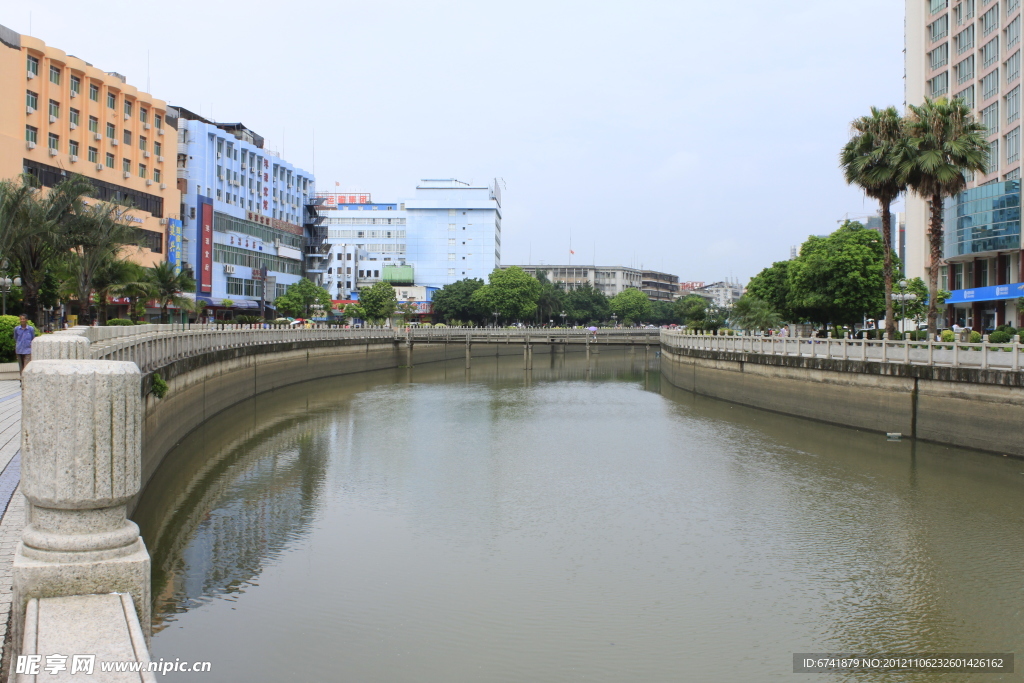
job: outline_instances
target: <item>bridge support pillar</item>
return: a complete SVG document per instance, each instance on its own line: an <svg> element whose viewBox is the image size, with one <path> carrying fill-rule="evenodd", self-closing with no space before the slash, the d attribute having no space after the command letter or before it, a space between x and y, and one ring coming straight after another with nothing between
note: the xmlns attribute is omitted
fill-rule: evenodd
<svg viewBox="0 0 1024 683"><path fill-rule="evenodd" d="M15 658L24 644L26 605L31 599L114 593L129 593L147 642L151 633L150 604L150 558L135 523L127 519L126 506L141 488L142 375L134 362L83 360L34 360L23 372L21 490L27 499L25 528L13 559L12 640ZM82 629L94 626L85 622Z"/></svg>

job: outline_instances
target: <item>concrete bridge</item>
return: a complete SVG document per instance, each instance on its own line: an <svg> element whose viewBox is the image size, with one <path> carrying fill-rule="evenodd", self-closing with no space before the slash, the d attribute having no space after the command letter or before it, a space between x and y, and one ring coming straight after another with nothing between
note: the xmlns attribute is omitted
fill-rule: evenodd
<svg viewBox="0 0 1024 683"><path fill-rule="evenodd" d="M8 575L0 566L0 605L7 581L10 617L2 668L15 681L34 681L48 678L46 656L58 653L96 653L100 657L94 662L60 662L68 673L75 667L94 667L93 680L156 680L149 668L150 602L150 559L137 527L128 517L137 496L159 461L183 436L217 412L257 393L323 376L433 361L464 355L468 369L473 357L523 352L524 369L532 369L533 353L540 346L551 352L576 349L589 355L607 347L642 347L647 354L658 341L658 330L622 329L585 330L456 328L265 328L254 326L201 326L150 325L134 327L75 328L38 338L33 344L33 361L24 372L20 417L8 421L7 432L20 433L21 448L0 480L0 488L18 486L7 504L0 533L20 539L0 562L11 562ZM142 672L103 672L103 661L140 662ZM156 372L172 386L169 399L158 399L151 391ZM16 390L3 398L19 399Z"/></svg>

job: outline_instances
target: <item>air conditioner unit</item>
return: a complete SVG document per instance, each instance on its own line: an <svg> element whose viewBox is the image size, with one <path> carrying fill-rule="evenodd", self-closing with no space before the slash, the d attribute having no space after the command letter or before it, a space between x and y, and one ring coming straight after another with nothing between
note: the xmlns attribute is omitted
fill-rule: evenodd
<svg viewBox="0 0 1024 683"><path fill-rule="evenodd" d="M99 171L103 170L104 166L102 163L97 163L96 166L96 170Z"/></svg>
<svg viewBox="0 0 1024 683"><path fill-rule="evenodd" d="M275 238L274 241L275 248L280 248L281 244L281 239L279 238Z"/></svg>
<svg viewBox="0 0 1024 683"><path fill-rule="evenodd" d="M26 145L28 149L35 149L37 145L37 143L32 141L28 141L27 140Z"/></svg>
<svg viewBox="0 0 1024 683"><path fill-rule="evenodd" d="M131 177L131 173L127 171L123 172L123 177L126 178L126 179Z"/></svg>
<svg viewBox="0 0 1024 683"><path fill-rule="evenodd" d="M76 91L72 90L71 92L70 90L70 97L73 98L77 97L79 93Z"/></svg>
<svg viewBox="0 0 1024 683"><path fill-rule="evenodd" d="M131 119L131 115L126 113L124 115L124 120L126 120L126 121Z"/></svg>
<svg viewBox="0 0 1024 683"><path fill-rule="evenodd" d="M161 183L159 187L160 187L161 190L163 190L167 189L167 187L166 183Z"/></svg>
<svg viewBox="0 0 1024 683"><path fill-rule="evenodd" d="M78 161L78 156L76 155L70 155L69 158L70 162L72 162L73 163Z"/></svg>
<svg viewBox="0 0 1024 683"><path fill-rule="evenodd" d="M235 272L235 266L231 264L225 264L224 266L224 270L225 274L234 274Z"/></svg>
<svg viewBox="0 0 1024 683"><path fill-rule="evenodd" d="M26 111L28 115L34 114L36 111L36 109L30 106L26 106Z"/></svg>
<svg viewBox="0 0 1024 683"><path fill-rule="evenodd" d="M72 122L72 123L69 124L71 130L76 130L78 126L78 124Z"/></svg>
<svg viewBox="0 0 1024 683"><path fill-rule="evenodd" d="M148 186L153 185L153 180L151 179L147 179L146 181L146 185Z"/></svg>
<svg viewBox="0 0 1024 683"><path fill-rule="evenodd" d="M143 124L143 129L146 130L150 130L151 128L151 124L147 122Z"/></svg>
<svg viewBox="0 0 1024 683"><path fill-rule="evenodd" d="M102 140L102 136L101 134L97 132L98 133L94 133L94 139L98 141L98 140Z"/></svg>
<svg viewBox="0 0 1024 683"><path fill-rule="evenodd" d="M30 80L36 78L36 74L31 71L28 71L27 74L27 78Z"/></svg>
<svg viewBox="0 0 1024 683"><path fill-rule="evenodd" d="M161 127L160 129L157 129L157 134L160 135L164 135L164 131Z"/></svg>
<svg viewBox="0 0 1024 683"><path fill-rule="evenodd" d="M49 155L51 156L55 156L58 154L58 150L54 148L49 148Z"/></svg>
<svg viewBox="0 0 1024 683"><path fill-rule="evenodd" d="M110 144L113 146L117 146L120 144L119 143L118 139L114 138L111 138L110 140Z"/></svg>
<svg viewBox="0 0 1024 683"><path fill-rule="evenodd" d="M145 159L146 158L149 158L151 155L152 154L148 151L144 151L143 155Z"/></svg>
<svg viewBox="0 0 1024 683"><path fill-rule="evenodd" d="M222 153L218 152L216 154L216 158L219 159L223 158L222 157Z"/></svg>
<svg viewBox="0 0 1024 683"><path fill-rule="evenodd" d="M241 163L241 169L242 171L246 171L247 169L247 165L243 163L242 165Z"/></svg>
<svg viewBox="0 0 1024 683"><path fill-rule="evenodd" d="M166 218L163 218L159 219L159 225L168 225L168 219Z"/></svg>
<svg viewBox="0 0 1024 683"><path fill-rule="evenodd" d="M158 156L157 158L157 162L161 163L164 161L164 157L162 156Z"/></svg>
<svg viewBox="0 0 1024 683"><path fill-rule="evenodd" d="M49 123L56 123L57 121L57 117L53 115L51 115L47 118L49 119Z"/></svg>

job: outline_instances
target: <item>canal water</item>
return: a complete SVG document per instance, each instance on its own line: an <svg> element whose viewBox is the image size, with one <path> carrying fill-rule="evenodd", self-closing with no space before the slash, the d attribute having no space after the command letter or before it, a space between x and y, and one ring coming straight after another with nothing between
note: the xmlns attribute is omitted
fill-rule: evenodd
<svg viewBox="0 0 1024 683"><path fill-rule="evenodd" d="M695 396L670 386L643 354L606 351L588 364L582 354L536 356L532 373L523 372L521 358L477 359L468 373L460 360L323 380L256 397L212 419L171 453L145 492L136 514L154 561L154 658L212 662L212 674L168 674L167 680L412 682L729 681L1020 681L1024 660L1013 674L793 674L793 652L927 653L1012 652L1024 657L1024 462L835 427Z"/></svg>

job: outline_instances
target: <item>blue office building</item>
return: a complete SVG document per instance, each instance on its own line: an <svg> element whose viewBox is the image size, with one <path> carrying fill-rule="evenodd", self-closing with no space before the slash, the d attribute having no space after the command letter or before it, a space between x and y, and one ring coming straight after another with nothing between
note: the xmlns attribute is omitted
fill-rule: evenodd
<svg viewBox="0 0 1024 683"><path fill-rule="evenodd" d="M182 198L183 267L191 270L197 282L196 297L216 310L225 310L224 299L231 300L234 312L257 314L262 300L269 304L307 273L318 279L317 260L310 269L303 256L312 241L317 249L318 222L313 175L281 159L277 153L264 148L263 138L240 123L217 123L178 106L179 125L178 130L177 179Z"/></svg>
<svg viewBox="0 0 1024 683"><path fill-rule="evenodd" d="M946 263L940 270L940 288L949 290L952 295L946 302L946 327L956 323L983 333L1005 323L1017 327L1024 323L1016 300L1024 295L1024 279L1022 275L1020 180L990 183L969 189L946 201L944 220L944 243L943 256Z"/></svg>

